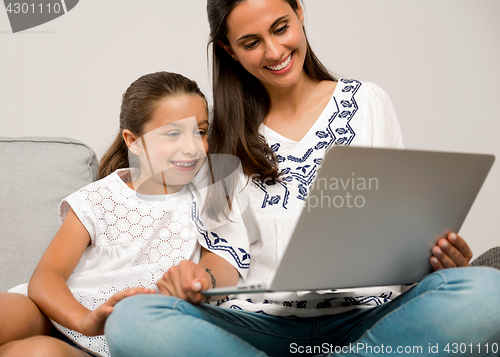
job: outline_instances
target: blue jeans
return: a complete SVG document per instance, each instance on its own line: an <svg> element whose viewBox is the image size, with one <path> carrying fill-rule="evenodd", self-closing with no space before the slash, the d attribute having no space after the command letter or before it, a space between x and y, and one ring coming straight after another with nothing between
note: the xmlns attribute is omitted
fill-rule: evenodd
<svg viewBox="0 0 500 357"><path fill-rule="evenodd" d="M284 318L205 305L196 306L179 299L161 295L139 295L124 299L116 305L105 326L105 334L113 357L130 356L274 356L297 355L368 356L387 354L406 356L410 355L435 356L498 356L500 352L500 271L492 268L453 268L432 273L407 292L390 302L370 309L354 310L342 314L310 318Z"/></svg>

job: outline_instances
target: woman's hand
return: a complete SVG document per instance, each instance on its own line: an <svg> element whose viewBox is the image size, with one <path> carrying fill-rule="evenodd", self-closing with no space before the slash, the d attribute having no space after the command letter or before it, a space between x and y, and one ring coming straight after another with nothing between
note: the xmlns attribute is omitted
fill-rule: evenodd
<svg viewBox="0 0 500 357"><path fill-rule="evenodd" d="M212 287L212 282L210 274L201 266L185 259L179 265L171 267L157 282L159 293L166 295L178 297L194 304L199 304L207 300L205 296L199 292L208 289Z"/></svg>
<svg viewBox="0 0 500 357"><path fill-rule="evenodd" d="M464 267L468 266L473 254L471 250L463 238L459 236L456 233L450 232L446 238L441 238L432 249L432 256L430 260L431 265L435 271L447 268L460 267Z"/></svg>
<svg viewBox="0 0 500 357"><path fill-rule="evenodd" d="M142 294L155 293L155 290L146 288L137 287L135 288L131 288L117 293L112 296L104 303L96 309L85 315L81 321L79 332L88 336L95 336L104 334L104 327L107 317L112 313L114 305L124 298L138 294Z"/></svg>

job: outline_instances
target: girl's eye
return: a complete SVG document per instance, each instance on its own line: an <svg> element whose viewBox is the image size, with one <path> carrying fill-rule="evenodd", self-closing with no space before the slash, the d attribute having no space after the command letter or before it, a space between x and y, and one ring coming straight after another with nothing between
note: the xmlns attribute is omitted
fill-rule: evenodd
<svg viewBox="0 0 500 357"><path fill-rule="evenodd" d="M200 130L196 132L196 135L203 136L207 135L206 131L204 130Z"/></svg>
<svg viewBox="0 0 500 357"><path fill-rule="evenodd" d="M164 135L167 136L169 138L176 138L181 134L178 132L169 132Z"/></svg>
<svg viewBox="0 0 500 357"><path fill-rule="evenodd" d="M284 26L280 28L275 31L276 34L282 34L286 32L286 31L289 27L289 25L284 25Z"/></svg>
<svg viewBox="0 0 500 357"><path fill-rule="evenodd" d="M255 48L258 43L257 39L256 41L254 41L250 43L245 45L244 48L247 49L251 49Z"/></svg>

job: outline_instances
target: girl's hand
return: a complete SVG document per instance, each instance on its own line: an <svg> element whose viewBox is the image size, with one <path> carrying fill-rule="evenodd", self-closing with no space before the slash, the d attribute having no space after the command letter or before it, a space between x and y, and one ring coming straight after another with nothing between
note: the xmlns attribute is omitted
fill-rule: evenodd
<svg viewBox="0 0 500 357"><path fill-rule="evenodd" d="M471 250L463 238L452 232L448 234L446 238L441 238L432 249L432 256L430 260L431 265L435 271L447 268L460 267L468 267L473 254Z"/></svg>
<svg viewBox="0 0 500 357"><path fill-rule="evenodd" d="M199 265L187 260L183 260L179 265L171 267L168 271L164 273L163 277L156 282L160 293L166 295L178 297L187 301L193 304L199 304L207 300L205 296L199 292L208 289L212 287L212 282L211 277L207 271Z"/></svg>
<svg viewBox="0 0 500 357"><path fill-rule="evenodd" d="M91 311L81 320L79 332L88 336L104 335L104 327L107 317L112 313L114 305L121 300L127 297L139 294L149 294L157 292L153 289L137 287L136 288L132 288L116 293L94 311Z"/></svg>

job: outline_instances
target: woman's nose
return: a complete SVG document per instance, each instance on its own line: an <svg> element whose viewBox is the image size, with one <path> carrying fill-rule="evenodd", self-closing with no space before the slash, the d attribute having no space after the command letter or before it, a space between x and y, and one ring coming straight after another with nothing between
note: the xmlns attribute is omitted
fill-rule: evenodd
<svg viewBox="0 0 500 357"><path fill-rule="evenodd" d="M274 39L270 39L266 41L266 58L271 61L277 61L281 59L284 53L283 48L279 42Z"/></svg>

